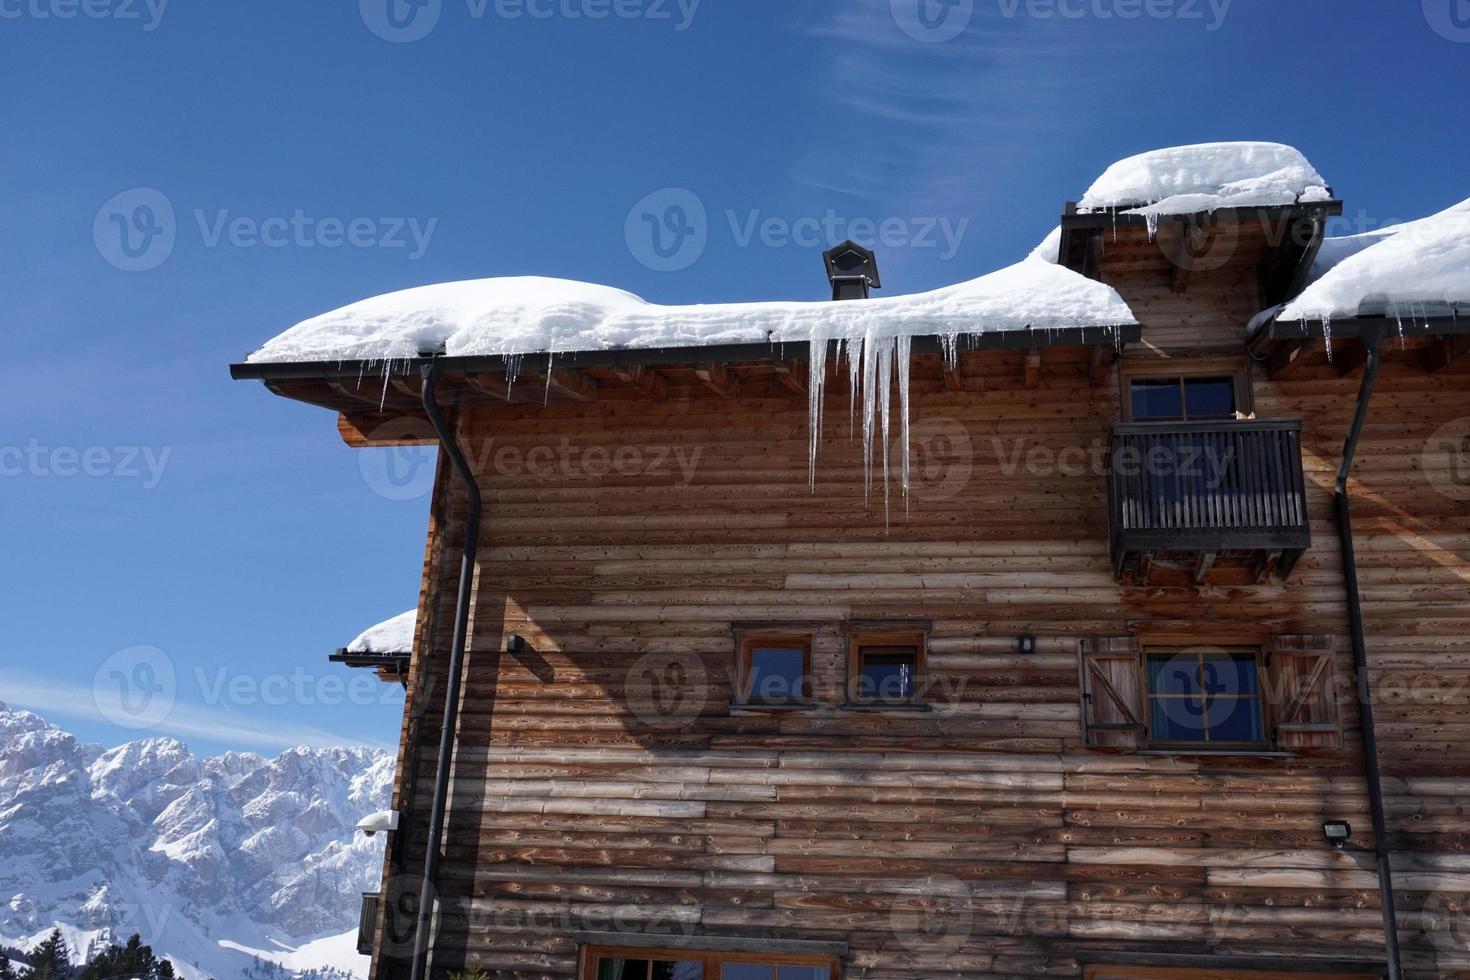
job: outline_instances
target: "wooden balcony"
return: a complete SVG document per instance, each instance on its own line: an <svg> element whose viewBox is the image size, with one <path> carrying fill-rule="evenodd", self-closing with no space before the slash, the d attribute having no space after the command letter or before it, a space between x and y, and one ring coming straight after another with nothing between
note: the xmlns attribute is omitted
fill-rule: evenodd
<svg viewBox="0 0 1470 980"><path fill-rule="evenodd" d="M357 940L357 951L362 955L372 955L374 950L374 941L381 898L380 893L362 893Z"/></svg>
<svg viewBox="0 0 1470 980"><path fill-rule="evenodd" d="M1157 568L1186 568L1196 584L1206 583L1217 570L1247 568L1258 583L1273 573L1285 579L1310 543L1300 442L1301 420L1221 420L1215 421L1121 423L1114 426L1109 486L1112 560L1116 577L1146 584Z"/></svg>

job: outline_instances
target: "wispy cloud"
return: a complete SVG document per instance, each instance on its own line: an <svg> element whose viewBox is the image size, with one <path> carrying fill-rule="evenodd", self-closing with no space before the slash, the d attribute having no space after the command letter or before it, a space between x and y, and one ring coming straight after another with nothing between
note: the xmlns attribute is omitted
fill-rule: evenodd
<svg viewBox="0 0 1470 980"><path fill-rule="evenodd" d="M796 168L795 179L809 187L832 189L832 173L842 173L841 188L849 194L895 207L925 207L946 214L971 212L1006 185L1006 175L1066 144L1076 115L1079 75L1105 69L1085 54L1078 32L1002 14L1002 5L977 1L967 10L964 29L950 39L927 44L905 32L895 15L903 0L852 0L840 5L814 0L798 9L798 31L816 42L817 58L811 81L826 119Z"/></svg>
<svg viewBox="0 0 1470 980"><path fill-rule="evenodd" d="M118 729L136 739L166 735L184 738L201 738L228 745L279 751L300 746L323 748L356 745L392 750L387 743L352 739L321 729L276 718L239 716L222 707L214 708L185 703L174 703L162 719L142 730ZM49 719L60 716L109 724L127 712L120 695L69 682L34 677L9 671L0 673L0 702L34 711Z"/></svg>

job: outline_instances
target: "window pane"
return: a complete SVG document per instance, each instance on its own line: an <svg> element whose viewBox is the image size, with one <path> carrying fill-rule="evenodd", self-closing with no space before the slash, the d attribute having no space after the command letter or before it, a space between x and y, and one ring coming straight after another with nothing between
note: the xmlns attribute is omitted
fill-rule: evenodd
<svg viewBox="0 0 1470 980"><path fill-rule="evenodd" d="M829 980L830 976L829 968L805 966L800 967L790 966L781 966L778 980Z"/></svg>
<svg viewBox="0 0 1470 980"><path fill-rule="evenodd" d="M1156 380L1138 380L1131 382L1133 414L1136 420L1182 418L1184 410L1178 378Z"/></svg>
<svg viewBox="0 0 1470 980"><path fill-rule="evenodd" d="M1204 713L1204 703L1197 697L1183 698L1150 698L1150 730L1152 739L1167 742L1196 742L1205 740Z"/></svg>
<svg viewBox="0 0 1470 980"><path fill-rule="evenodd" d="M1182 694L1199 693L1198 673L1199 659L1195 654L1149 654L1148 659L1148 688L1151 694Z"/></svg>
<svg viewBox="0 0 1470 980"><path fill-rule="evenodd" d="M1233 698L1220 697L1209 699L1207 711L1210 731L1210 741L1215 742L1258 742L1264 739L1259 701L1254 698Z"/></svg>
<svg viewBox="0 0 1470 980"><path fill-rule="evenodd" d="M722 966L722 980L775 980L775 967L768 965L727 963Z"/></svg>
<svg viewBox="0 0 1470 980"><path fill-rule="evenodd" d="M1184 380L1186 404L1189 419L1214 417L1232 417L1236 411L1234 382L1232 378L1188 378Z"/></svg>
<svg viewBox="0 0 1470 980"><path fill-rule="evenodd" d="M648 976L649 962L645 960L629 960L604 958L599 962L598 980L645 980Z"/></svg>
<svg viewBox="0 0 1470 980"><path fill-rule="evenodd" d="M652 966L652 980L702 980L703 963L699 961L655 961Z"/></svg>
<svg viewBox="0 0 1470 980"><path fill-rule="evenodd" d="M889 701L910 700L914 697L916 655L912 653L864 653L862 657L862 675L860 685L860 693L863 698Z"/></svg>
<svg viewBox="0 0 1470 980"><path fill-rule="evenodd" d="M1259 692L1259 681L1254 653L1232 653L1206 654L1204 658L1204 693L1221 694L1245 694L1254 695Z"/></svg>
<svg viewBox="0 0 1470 980"><path fill-rule="evenodd" d="M802 697L804 688L803 675L805 667L805 652L799 648L756 647L750 651L750 698L757 700L786 700Z"/></svg>

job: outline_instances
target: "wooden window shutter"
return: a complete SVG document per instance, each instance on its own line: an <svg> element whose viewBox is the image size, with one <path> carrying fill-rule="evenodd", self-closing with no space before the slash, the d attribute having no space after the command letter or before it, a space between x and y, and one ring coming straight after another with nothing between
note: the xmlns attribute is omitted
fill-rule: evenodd
<svg viewBox="0 0 1470 980"><path fill-rule="evenodd" d="M1279 747L1289 749L1325 748L1336 747L1343 743L1338 707L1339 688L1334 664L1336 637L1325 635L1283 635L1272 639L1267 648L1268 698L1275 712L1276 741Z"/></svg>
<svg viewBox="0 0 1470 980"><path fill-rule="evenodd" d="M1135 636L1089 637L1082 641L1080 663L1083 731L1085 744L1095 747L1133 749L1138 748L1144 738L1143 686L1140 646Z"/></svg>

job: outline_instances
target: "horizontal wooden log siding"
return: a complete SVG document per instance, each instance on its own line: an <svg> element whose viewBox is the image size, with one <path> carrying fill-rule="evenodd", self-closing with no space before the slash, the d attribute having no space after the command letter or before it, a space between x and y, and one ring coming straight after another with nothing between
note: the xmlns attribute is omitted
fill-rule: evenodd
<svg viewBox="0 0 1470 980"><path fill-rule="evenodd" d="M1038 388L1024 388L1021 354L965 354L960 391L948 391L937 357L915 364L913 496L893 495L885 524L881 484L865 490L861 448L848 439L847 392L832 390L815 491L808 487L806 405L777 383L746 379L730 398L671 373L666 400L601 399L580 406L510 406L464 414L460 434L481 472L487 508L440 893L446 912L435 968L481 967L496 977L574 978L577 933L639 930L848 943L847 977L868 979L1080 975L1089 950L1380 960L1381 934L1355 702L1342 704L1343 744L1270 759L1152 756L1086 748L1080 727L1078 643L1090 635L1262 644L1278 633L1338 638L1331 667L1342 691L1352 689L1341 576L1329 493L1358 383L1326 367L1254 387L1261 416L1299 418L1313 546L1289 583L1190 585L1189 575L1143 588L1118 585L1110 574L1106 479L1048 466L1062 450L1106 446L1118 411L1116 383L1089 385L1086 352L1046 352ZM1433 432L1470 411L1465 379L1389 358L1361 447L1354 491L1363 590L1407 966L1415 978L1470 972L1462 910L1470 896L1470 505L1433 491L1449 462L1423 449ZM927 619L934 712L732 713L733 622L811 623L816 699L842 702L847 622ZM1238 346L1245 287L1200 275L1188 294L1171 294L1165 270L1128 297L1176 358L1217 333ZM436 659L416 653L408 714L433 731L450 631L462 497L438 493L424 586ZM421 747L403 769L398 798L416 800L395 848L411 878L421 856L431 748ZM1350 820L1353 846L1338 852L1322 842L1323 819ZM536 447L552 447L557 462L534 473L512 464ZM641 464L592 475L624 446L641 451ZM407 961L381 956L376 980L401 977ZM529 639L528 653L498 654L509 631ZM1016 652L1021 632L1040 638L1034 656Z"/></svg>

